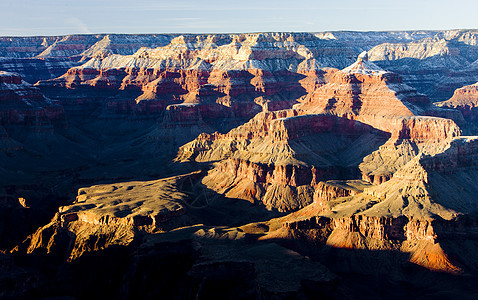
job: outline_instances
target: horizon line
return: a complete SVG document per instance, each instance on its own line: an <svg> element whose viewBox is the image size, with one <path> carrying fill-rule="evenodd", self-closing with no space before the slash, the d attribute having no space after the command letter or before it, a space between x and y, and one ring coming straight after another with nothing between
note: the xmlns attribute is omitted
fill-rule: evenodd
<svg viewBox="0 0 478 300"><path fill-rule="evenodd" d="M53 35L34 35L0 35L1 38L16 38L49 37L83 36L104 35L215 35L226 34L224 35L233 34L250 34L273 33L313 33L326 33L343 32L360 33L375 32L379 33L392 32L432 32L455 31L478 31L478 28L455 28L451 29L421 29L387 30L351 30L347 29L339 30L311 31L262 31L240 32L200 32L196 33L190 32L166 32L132 33L103 32L91 33L72 33Z"/></svg>

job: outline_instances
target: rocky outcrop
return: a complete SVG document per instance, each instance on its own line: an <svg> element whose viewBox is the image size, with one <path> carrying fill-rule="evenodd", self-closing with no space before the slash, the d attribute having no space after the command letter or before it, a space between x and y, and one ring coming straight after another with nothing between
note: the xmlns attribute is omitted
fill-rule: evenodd
<svg viewBox="0 0 478 300"><path fill-rule="evenodd" d="M367 181L355 180L340 181L336 180L331 180L329 181L323 181L318 183L314 195L314 204L320 206L323 210L322 212L330 211L329 203L337 198L347 197L356 195L362 192L366 187L370 187L370 185Z"/></svg>
<svg viewBox="0 0 478 300"><path fill-rule="evenodd" d="M1 247L9 249L30 234L12 253L0 253L0 298L165 298L350 298L350 294L368 297L400 298L475 295L477 257L476 220L476 137L458 137L464 121L457 110L436 108L422 92L427 89L440 96L454 84L475 78L476 31L418 32L382 32L274 33L186 35L93 35L35 38L0 38L0 69L20 72L29 83L41 80L35 87L8 73L4 77L4 113L12 107L23 108L2 118L0 129ZM49 113L50 107L63 108L65 122ZM430 272L425 269L469 275L456 277ZM34 107L34 119L28 119L29 103ZM209 171L178 176L201 168ZM176 163L170 162L177 152Z"/></svg>
<svg viewBox="0 0 478 300"><path fill-rule="evenodd" d="M312 93L301 99L301 103L294 106L307 112L332 114L358 120L371 125L377 128L391 133L398 138L403 128L402 123L405 117L425 115L449 117L453 117L449 111L438 109L432 105L427 96L420 94L414 89L404 83L399 75L385 71L370 61L367 52L363 52L358 58L356 62L345 69L335 72L328 83L318 88ZM460 119L458 113L454 119Z"/></svg>
<svg viewBox="0 0 478 300"><path fill-rule="evenodd" d="M191 220L187 215L187 210L186 206L188 195L180 190L183 181L193 180L189 177L198 175L198 173L146 182L130 182L95 186L80 189L74 205L60 207L58 212L49 224L40 228L25 240L22 245L14 250L29 253L45 253L61 257L65 256L71 260L75 259L88 252L101 250L113 245L129 245L140 232L162 232L190 224Z"/></svg>
<svg viewBox="0 0 478 300"><path fill-rule="evenodd" d="M179 149L177 160L182 161L194 160L200 162L221 161L203 181L207 186L229 197L245 199L254 203L265 203L268 209L294 210L311 201L313 190L320 181L335 179L357 178L357 171L353 168L359 165L363 180L376 184L389 180L393 174L421 152L432 153L439 143L460 135L460 128L450 119L418 115L432 112L439 116L444 110L434 108L426 96L419 94L413 89L403 84L399 76L385 71L368 61L368 55L365 51L355 63L341 71L335 71L330 82L318 88L311 96L307 96L292 110L261 113L247 123L225 134L204 134ZM324 146L316 135L322 135L327 132L339 136L355 137L373 132L372 127L391 134L391 139L386 143L376 144L378 140L368 144L352 138L346 142L342 140L342 147L353 140L358 146L356 152L346 151L348 158L342 157L338 148L333 154L326 151L334 146L330 145ZM299 207L292 205L294 198L301 199ZM284 194L284 206L276 197ZM303 140L314 135L314 142ZM268 187L274 188L269 193ZM321 113L311 115L305 113Z"/></svg>
<svg viewBox="0 0 478 300"><path fill-rule="evenodd" d="M256 203L263 203L269 209L277 209L281 211L295 210L312 202L314 187L321 181L334 179L354 177L358 175L357 167L362 158L387 140L388 135L360 122L329 115L304 115L300 110L284 110L272 112L262 112L245 124L226 133L202 134L195 140L181 147L176 159L180 161L192 161L203 162L220 161L216 167L203 179L203 183L210 188L228 197L244 199Z"/></svg>
<svg viewBox="0 0 478 300"><path fill-rule="evenodd" d="M276 238L281 235L292 235L298 238L312 239L332 247L341 248L395 251L409 253L409 261L430 269L451 272L474 271L475 258L466 254L465 250L456 249L466 235L472 241L476 241L476 220L475 181L477 171L476 164L476 148L478 144L476 137L462 137L446 142L438 153L432 155L420 154L395 173L390 180L379 185L365 187L357 193L349 188L330 188L324 183L320 190L321 197L309 207L283 218L284 227L278 231L269 233L271 238ZM330 192L336 193L339 198L327 198ZM460 193L456 193L457 185L464 186Z"/></svg>
<svg viewBox="0 0 478 300"><path fill-rule="evenodd" d="M362 173L362 179L375 184L384 182L390 179L394 173L421 152L429 154L434 154L443 150L444 144L442 142L461 135L461 130L454 122L449 119L430 117L411 117L406 118L387 120L389 128L395 128L389 141L367 156L360 165L360 169ZM401 130L396 131L397 127Z"/></svg>
<svg viewBox="0 0 478 300"><path fill-rule="evenodd" d="M3 69L21 73L30 83L42 78L39 86L44 90L56 94L66 88L93 87L86 98L95 98L104 93L104 97L96 104L101 108L105 102L117 112L140 114L147 111L163 111L169 105L184 103L195 103L214 107L206 110L221 110L240 118L249 119L262 110L277 110L291 108L299 97L309 97L314 91L330 80L330 67L343 68L353 62L353 57L362 51L385 42L415 43L419 49L425 49L419 60L426 60L436 52L429 43L440 45L444 43L458 51L436 51L444 57L457 56L462 66L466 66L468 60L473 58L474 49L473 38L475 33L471 31L449 31L445 32L411 32L352 34L344 32L309 34L305 33L273 33L198 35L93 35L35 38L15 38L5 42L5 49L24 47L18 56L23 58L6 58ZM143 95L127 95L136 99L137 106L130 98L127 106L121 97L111 97L111 91L132 89ZM406 82L420 88L427 83L413 81L419 74L408 74L406 70L399 70ZM385 53L402 57L399 46ZM388 65L381 64L375 51L370 51L371 58L388 69ZM436 82L438 77L433 75L428 81ZM31 49L35 55L27 54L25 49ZM57 75L70 68L62 77ZM431 115L442 116L434 111ZM447 115L455 120L457 116ZM386 56L387 62L393 59ZM406 90L398 93L407 94Z"/></svg>
<svg viewBox="0 0 478 300"><path fill-rule="evenodd" d="M233 108L237 102L241 107L252 100L264 109L273 110L290 108L296 99L310 92L328 81L329 73L320 69L327 67L337 67L342 68L351 63L351 59L369 43L379 42L386 38L393 40L413 40L421 35L414 36L408 33L392 35L383 34L375 40L370 38L360 46L351 46L350 36L337 34L333 40L330 35L316 34L257 33L253 34L221 35L182 35L174 38L168 45L153 49L145 47L130 55L113 51L121 44L113 46L112 41L114 36L106 36L93 47L84 53L85 57L92 57L85 64L71 69L63 76L54 80L41 83L45 87L56 85L71 87L86 85L102 88L130 88L142 90L144 94L137 100L148 99L161 99L181 96L175 100L185 102L218 103L232 108L236 114L242 110ZM240 95L247 94L247 98Z"/></svg>
<svg viewBox="0 0 478 300"><path fill-rule="evenodd" d="M460 107L461 108L469 107L470 109L476 107L478 104L478 83L476 83L471 85L465 86L456 90L454 93L453 97L446 101L438 103L436 103L437 105L456 108Z"/></svg>
<svg viewBox="0 0 478 300"><path fill-rule="evenodd" d="M0 70L18 73L28 82L33 84L40 80L45 80L59 77L67 72L71 68L79 66L92 57L103 57L110 54L116 54L127 55L132 54L142 47L156 47L166 45L175 35L157 35L153 34L147 35L107 34L98 34L96 35L79 35L32 37L0 37Z"/></svg>
<svg viewBox="0 0 478 300"><path fill-rule="evenodd" d="M439 107L456 109L460 111L465 119L470 122L475 123L478 118L477 110L476 106L478 105L478 83L462 87L456 90L451 98L445 101L441 102L435 103Z"/></svg>
<svg viewBox="0 0 478 300"><path fill-rule="evenodd" d="M463 119L458 111L439 109L435 108L426 96L418 93L412 88L403 83L401 77L396 74L385 71L368 60L368 54L364 51L354 64L340 71L335 71L329 82L302 99L295 107L311 113L322 113L336 115L360 121L391 134L391 138L389 142L364 159L361 165L363 179L375 183L380 183L389 179L394 172L401 167L417 154L419 150L425 148L431 143L437 143L460 135L461 131L455 122L448 118L454 119L463 124Z"/></svg>
<svg viewBox="0 0 478 300"><path fill-rule="evenodd" d="M90 58L105 50L124 55L135 53L140 47L156 47L164 45L170 42L174 35L162 34L150 34L146 35L124 34L87 34L85 35L45 36L19 37L0 37L0 56L7 58L31 58L35 57L40 58L54 57L58 58L79 57Z"/></svg>
<svg viewBox="0 0 478 300"><path fill-rule="evenodd" d="M122 56L132 55L142 47L147 47L140 52L147 56L152 55L152 48L167 46L165 54L175 56L183 63L182 69L205 67L218 57L215 53L187 62L201 52L215 50L210 45L215 44L225 50L220 55L240 54L232 61L221 64L221 68L230 70L243 69L256 69L270 72L273 68L296 73L292 76L287 75L288 81L299 74L309 77L309 84L320 81L313 74L315 70L326 67L343 68L352 63L355 56L365 50L370 50L371 59L382 67L402 75L405 82L422 92L432 96L432 100L444 100L450 96L454 89L476 81L476 69L471 64L477 60L476 45L476 32L472 30L455 30L449 31L369 32L365 33L355 32L293 33L270 33L223 35L136 35L118 34L76 35L53 37L0 37L0 57L5 58L0 63L0 69L19 73L30 83L59 76L69 68L77 66L77 60L83 62L92 58L104 59L111 55L118 54ZM256 82L261 89L261 81L270 83L283 80L282 75L278 74ZM170 71L177 70L177 65L168 60L165 64ZM281 57L284 63L275 62L273 57ZM126 70L130 67L124 64L118 67ZM248 55L249 61L243 61ZM119 62L119 56L114 59Z"/></svg>
<svg viewBox="0 0 478 300"><path fill-rule="evenodd" d="M341 249L350 249L366 251L386 251L407 253L411 263L436 271L455 273L463 272L462 265L454 252L445 252L449 244L460 243L461 237L450 238L451 234L464 235L473 233L474 227L469 227L458 229L455 223L462 223L458 220L448 221L432 221L403 217L391 218L376 216L367 216L356 215L349 217L338 218L320 217L313 217L309 219L287 223L284 227L285 231L299 239L311 239L329 247Z"/></svg>
<svg viewBox="0 0 478 300"><path fill-rule="evenodd" d="M297 98L305 94L305 90L299 82L305 76L297 72L303 69L301 62L308 59L307 49L301 49L301 45L293 41L295 35L283 36L271 34L235 35L181 36L173 39L169 45L155 49L143 48L132 55L107 54L94 57L80 67L73 68L58 79L40 82L39 86L47 88L53 86L76 88L80 86L89 86L108 89L134 89L143 91L143 95L137 98L137 102L145 100L166 102L160 106L165 107L169 104L185 103L218 104L230 108L235 115L245 115L249 118L262 109L271 110L290 108ZM291 60L294 70L283 66L283 59ZM313 71L318 68L313 63L305 71ZM277 51L271 49L271 41L276 41ZM311 81L318 81L317 73L313 73ZM243 106L250 106L256 108L244 110Z"/></svg>

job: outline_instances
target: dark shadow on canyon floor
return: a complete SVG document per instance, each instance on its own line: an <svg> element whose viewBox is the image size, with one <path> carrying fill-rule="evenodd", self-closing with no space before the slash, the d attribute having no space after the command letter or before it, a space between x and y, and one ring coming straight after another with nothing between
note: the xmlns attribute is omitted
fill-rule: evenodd
<svg viewBox="0 0 478 300"><path fill-rule="evenodd" d="M0 281L5 296L33 299L56 297L64 299L227 299L401 299L407 298L420 299L476 299L478 292L475 275L454 275L430 271L408 262L408 254L389 251L374 251L351 249L340 249L288 240L278 240L258 241L253 238L234 240L191 235L201 230L208 230L209 226L195 226L161 234L141 236L130 246L111 246L106 249L88 253L73 262L63 262L48 259L41 255L26 257L5 258L2 262L10 261L10 274L15 276ZM273 292L263 285L261 264L269 264L275 273L274 278L300 282L296 290L287 292ZM269 249L291 249L302 255L302 265L293 271L286 268L276 269L276 259ZM312 266L317 269L322 264L334 276L311 278L301 272ZM282 260L285 266L296 259L293 253L284 252ZM13 282L22 279L23 283Z"/></svg>

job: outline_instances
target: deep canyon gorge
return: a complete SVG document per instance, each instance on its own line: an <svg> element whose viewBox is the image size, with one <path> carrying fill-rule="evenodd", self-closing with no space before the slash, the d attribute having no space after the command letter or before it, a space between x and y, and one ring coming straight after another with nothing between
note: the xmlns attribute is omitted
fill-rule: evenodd
<svg viewBox="0 0 478 300"><path fill-rule="evenodd" d="M478 30L450 30L440 31L355 32L206 34L98 34L34 37L0 37L0 298L11 299L236 299L453 298L476 299L478 268L478 136Z"/></svg>

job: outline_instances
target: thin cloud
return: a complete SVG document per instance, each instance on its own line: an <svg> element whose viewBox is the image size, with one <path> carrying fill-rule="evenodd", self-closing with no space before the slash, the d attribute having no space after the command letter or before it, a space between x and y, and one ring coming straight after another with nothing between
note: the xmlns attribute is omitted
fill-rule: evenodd
<svg viewBox="0 0 478 300"><path fill-rule="evenodd" d="M93 33L84 22L80 19L76 17L71 17L67 19L66 22L73 26L78 32L79 33L85 34L89 34Z"/></svg>

